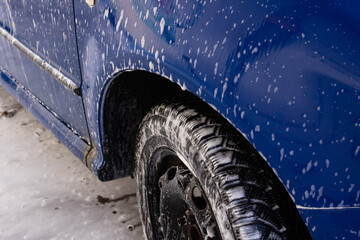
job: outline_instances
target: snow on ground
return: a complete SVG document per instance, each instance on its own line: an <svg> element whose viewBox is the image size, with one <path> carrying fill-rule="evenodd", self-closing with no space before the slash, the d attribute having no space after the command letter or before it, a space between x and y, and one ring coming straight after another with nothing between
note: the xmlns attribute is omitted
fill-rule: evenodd
<svg viewBox="0 0 360 240"><path fill-rule="evenodd" d="M103 183L98 180L78 159L32 116L0 87L0 239L84 239L88 240L95 239L144 239L136 201L134 180L129 178Z"/></svg>

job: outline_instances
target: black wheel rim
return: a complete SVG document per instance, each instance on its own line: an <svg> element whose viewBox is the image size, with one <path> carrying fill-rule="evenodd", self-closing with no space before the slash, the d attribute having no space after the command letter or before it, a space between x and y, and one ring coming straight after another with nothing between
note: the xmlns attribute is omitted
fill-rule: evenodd
<svg viewBox="0 0 360 240"><path fill-rule="evenodd" d="M181 240L185 239L196 240L200 240L221 239L220 234L212 209L200 183L185 165L181 161L174 152L168 149L160 149L153 155L148 174L148 186L147 193L149 197L149 206L152 225L155 239L177 239Z"/></svg>

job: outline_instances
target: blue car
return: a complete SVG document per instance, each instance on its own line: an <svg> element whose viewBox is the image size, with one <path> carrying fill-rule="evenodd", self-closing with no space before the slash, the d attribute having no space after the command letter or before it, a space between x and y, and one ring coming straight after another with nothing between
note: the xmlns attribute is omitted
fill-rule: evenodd
<svg viewBox="0 0 360 240"><path fill-rule="evenodd" d="M148 239L353 239L360 237L360 3L355 0L276 0L272 1L168 0L99 0L27 1L5 0L0 2L0 84L46 126L103 182L127 176L136 177L139 208L145 234Z"/></svg>

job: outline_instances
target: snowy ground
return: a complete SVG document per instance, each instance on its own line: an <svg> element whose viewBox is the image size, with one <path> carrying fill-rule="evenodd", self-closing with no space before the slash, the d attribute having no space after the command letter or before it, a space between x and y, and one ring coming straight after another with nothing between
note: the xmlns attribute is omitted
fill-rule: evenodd
<svg viewBox="0 0 360 240"><path fill-rule="evenodd" d="M100 182L78 159L47 130L25 110L0 87L0 239L84 239L88 240L95 239L143 239L143 235L136 201L134 180L128 178L105 183Z"/></svg>

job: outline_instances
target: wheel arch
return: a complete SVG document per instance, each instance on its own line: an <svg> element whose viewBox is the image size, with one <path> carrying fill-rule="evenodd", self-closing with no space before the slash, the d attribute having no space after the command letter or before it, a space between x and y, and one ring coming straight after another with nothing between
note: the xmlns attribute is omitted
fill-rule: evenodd
<svg viewBox="0 0 360 240"><path fill-rule="evenodd" d="M235 131L244 136L244 139L248 147L252 149L252 154L258 155L257 157L262 159L261 163L264 169L272 173L272 178L277 187L277 193L284 201L292 211L291 215L298 214L294 203L291 199L291 196L277 175L258 150L251 143L241 131L237 128L224 116L207 102L204 101L199 97L187 90L183 90L179 85L164 77L145 71L136 70L130 71L122 72L114 76L107 86L103 95L102 128L103 138L102 142L104 159L104 163L102 167L97 173L100 180L105 181L132 175L135 167L135 162L134 155L136 143L136 139L138 127L144 117L152 107L168 99L175 97L187 97L206 106L207 110L218 117L225 124L229 126ZM302 224L299 217L297 222Z"/></svg>
<svg viewBox="0 0 360 240"><path fill-rule="evenodd" d="M178 85L165 78L149 72L140 70L122 72L114 76L109 82L103 95L103 101L102 122L101 126L103 135L102 140L104 159L104 163L101 169L98 170L97 174L100 180L106 181L131 175L134 168L134 159L133 155L135 146L137 128L142 119L149 110L158 103L170 97L186 94Z"/></svg>

